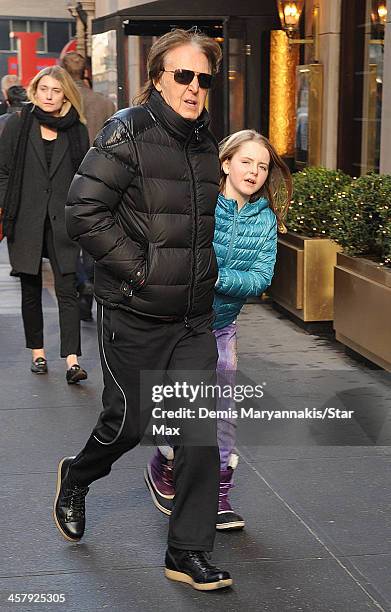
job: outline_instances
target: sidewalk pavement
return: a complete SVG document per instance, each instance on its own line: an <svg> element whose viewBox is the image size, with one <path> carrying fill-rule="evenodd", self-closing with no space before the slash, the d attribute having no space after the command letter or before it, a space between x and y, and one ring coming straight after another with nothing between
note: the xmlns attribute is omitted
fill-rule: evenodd
<svg viewBox="0 0 391 612"><path fill-rule="evenodd" d="M107 609L119 612L155 612L165 610L234 612L261 611L355 612L391 610L391 518L390 376L353 361L332 338L309 335L266 303L247 304L239 319L239 366L244 378L264 383L269 406L283 408L332 405L357 410L360 416L354 422L324 427L316 422L292 425L277 420L258 428L259 441L252 439L250 444L245 430L239 446L241 457L232 498L235 508L247 519L244 532L217 534L213 561L232 572L235 582L233 590L205 594L166 580L162 574L168 520L154 509L143 481L143 468L152 450L142 446L118 460L109 477L94 483L87 498L87 531L81 544L68 544L57 531L51 518L57 463L60 457L80 451L100 411L102 385L94 324L83 323L83 365L90 375L87 382L74 387L65 384L65 364L58 356L57 312L49 270L46 274L44 294L46 344L50 370L48 376L36 377L29 372L30 354L25 350L19 303L19 280L10 277L5 243L0 244L0 432L1 555L0 560L0 611L90 611ZM66 603L11 603L10 594L63 594Z"/></svg>

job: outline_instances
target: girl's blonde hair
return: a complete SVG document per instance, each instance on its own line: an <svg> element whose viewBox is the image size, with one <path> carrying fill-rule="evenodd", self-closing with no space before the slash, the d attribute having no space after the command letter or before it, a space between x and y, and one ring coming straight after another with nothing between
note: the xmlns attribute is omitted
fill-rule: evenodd
<svg viewBox="0 0 391 612"><path fill-rule="evenodd" d="M259 191L250 198L250 202L254 202L262 196L268 199L270 207L277 216L278 232L285 233L287 231L284 223L292 196L292 179L289 169L283 160L278 154L269 140L254 130L247 129L239 131L227 137L221 141L219 152L221 172L220 185L220 191L224 194L226 183L226 175L223 170L223 161L230 160L239 149L241 145L249 141L253 141L258 143L265 147L268 151L270 156L270 161L267 179Z"/></svg>
<svg viewBox="0 0 391 612"><path fill-rule="evenodd" d="M86 124L86 120L82 108L82 100L78 88L66 70L59 66L55 65L43 69L35 75L28 85L27 94L30 101L37 106L39 105L36 95L39 82L44 76L50 76L60 82L66 99L66 101L61 111L60 116L65 116L73 105L78 114L80 121L84 124Z"/></svg>
<svg viewBox="0 0 391 612"><path fill-rule="evenodd" d="M154 83L158 81L162 74L164 69L165 58L168 52L182 45L196 45L204 53L208 60L211 72L213 75L217 73L222 59L222 52L220 46L214 39L207 36L193 27L191 30L176 29L169 32L157 39L150 49L147 62L147 69L148 79L138 94L132 102L139 104L147 103L155 87Z"/></svg>

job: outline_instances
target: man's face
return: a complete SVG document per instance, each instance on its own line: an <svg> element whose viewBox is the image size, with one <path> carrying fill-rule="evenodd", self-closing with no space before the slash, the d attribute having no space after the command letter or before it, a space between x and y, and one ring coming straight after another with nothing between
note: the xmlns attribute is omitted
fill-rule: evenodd
<svg viewBox="0 0 391 612"><path fill-rule="evenodd" d="M160 78L155 84L156 89L160 92L163 98L166 102L173 110L186 119L195 120L199 117L204 108L208 89L200 88L196 74L189 85L184 85L177 83L174 79L174 74L170 72L163 72ZM187 44L178 47L168 52L165 58L164 69L169 70L184 69L193 71L197 73L211 73L209 63L205 54L197 45Z"/></svg>

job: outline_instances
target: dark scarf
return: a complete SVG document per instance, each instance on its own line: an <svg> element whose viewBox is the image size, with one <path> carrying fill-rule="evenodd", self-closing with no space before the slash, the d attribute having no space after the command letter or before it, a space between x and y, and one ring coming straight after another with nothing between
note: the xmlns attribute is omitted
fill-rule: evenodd
<svg viewBox="0 0 391 612"><path fill-rule="evenodd" d="M39 121L40 125L44 125L51 128L66 132L69 142L71 158L74 171L76 172L87 150L82 150L81 141L81 132L82 126L76 109L72 106L66 115L62 117L55 117L39 108L30 104L26 104L20 114L19 134L18 134L16 147L10 171L6 194L4 199L3 222L4 235L12 242L14 234L14 229L20 205L26 154L28 140L34 117Z"/></svg>

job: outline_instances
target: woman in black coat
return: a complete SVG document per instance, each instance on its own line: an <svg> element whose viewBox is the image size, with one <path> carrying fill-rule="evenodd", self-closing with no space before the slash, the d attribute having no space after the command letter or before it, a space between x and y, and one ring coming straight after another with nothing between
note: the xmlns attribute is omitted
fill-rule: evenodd
<svg viewBox="0 0 391 612"><path fill-rule="evenodd" d="M3 210L4 233L7 237L12 268L20 275L22 294L22 312L27 348L32 349L31 371L37 374L45 374L47 370L43 338L42 295L42 257L48 257L53 271L55 291L58 300L61 343L61 357L66 358L66 381L71 384L87 378L87 373L77 364L80 353L80 324L75 272L79 246L68 237L65 226L65 205L70 184L79 165L89 147L88 134L81 108L80 94L66 71L58 66L42 69L32 80L28 89L30 103L8 120L0 142L0 206Z"/></svg>

